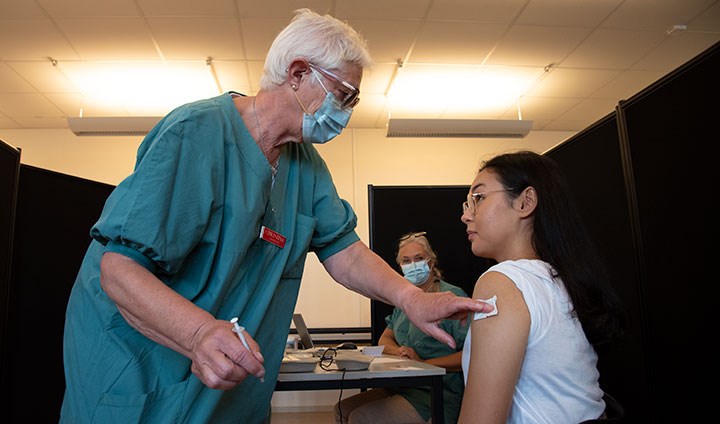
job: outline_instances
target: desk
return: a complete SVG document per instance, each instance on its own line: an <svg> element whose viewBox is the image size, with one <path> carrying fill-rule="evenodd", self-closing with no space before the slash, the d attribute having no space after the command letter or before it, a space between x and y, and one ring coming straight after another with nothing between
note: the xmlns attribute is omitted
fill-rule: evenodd
<svg viewBox="0 0 720 424"><path fill-rule="evenodd" d="M346 389L385 387L429 386L431 390L431 411L433 424L444 424L443 378L446 369L421 362L385 355L374 359L367 370L359 371L346 371L343 380L343 372L332 370L324 371L317 365L313 372L297 373L279 373L275 391L307 390Z"/></svg>

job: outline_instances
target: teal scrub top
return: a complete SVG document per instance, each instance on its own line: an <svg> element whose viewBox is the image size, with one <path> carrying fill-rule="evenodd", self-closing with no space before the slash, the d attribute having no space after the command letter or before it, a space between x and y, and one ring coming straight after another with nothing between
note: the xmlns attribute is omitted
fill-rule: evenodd
<svg viewBox="0 0 720 424"><path fill-rule="evenodd" d="M446 356L461 351L469 327L458 320L442 320L439 326L454 338L457 347L454 349L426 334L412 324L405 313L399 308L394 308L392 314L385 318L387 327L393 331L395 340L399 345L412 347L421 358L428 359ZM458 419L464 390L464 380L461 372L448 372L443 377L444 422L448 424L456 423ZM429 388L405 388L394 390L409 401L425 421L431 419L431 397ZM469 297L461 288L440 280L439 292L449 291L460 297Z"/></svg>
<svg viewBox="0 0 720 424"><path fill-rule="evenodd" d="M313 251L322 261L359 240L355 231L356 217L350 205L339 197L326 165L312 144L285 144L274 183L269 163L248 131L232 101L232 92L182 106L167 115L146 137L139 147L134 172L119 184L107 200L101 216L91 230L92 241L83 260L68 303L64 338L65 394L61 414L61 423L259 423L268 420L270 403L283 353L308 251ZM99 285L99 265L103 252L121 253L140 263L175 291L219 319L228 320L236 316L260 346L265 359L265 383L251 376L229 392L207 388L192 373L190 359L145 337L129 325ZM287 238L283 249L258 237L263 225Z"/></svg>

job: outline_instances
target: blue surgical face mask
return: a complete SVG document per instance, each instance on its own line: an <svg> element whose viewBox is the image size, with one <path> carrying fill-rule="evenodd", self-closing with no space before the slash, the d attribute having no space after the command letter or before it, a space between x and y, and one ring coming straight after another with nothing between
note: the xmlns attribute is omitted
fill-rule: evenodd
<svg viewBox="0 0 720 424"><path fill-rule="evenodd" d="M428 281L430 270L427 259L422 261L419 261L401 265L402 271L406 279L410 281L413 285L419 286Z"/></svg>
<svg viewBox="0 0 720 424"><path fill-rule="evenodd" d="M326 96L320 108L311 116L307 112L304 114L302 126L303 141L318 144L322 144L331 140L341 133L349 121L352 113L352 108L342 109L336 100L334 95L326 89L324 85L318 76L316 71L312 70L313 74L325 92Z"/></svg>
<svg viewBox="0 0 720 424"><path fill-rule="evenodd" d="M352 113L352 109L340 109L332 93L328 92L320 108L316 111L314 115L304 114L302 126L303 141L318 144L322 144L331 140L341 133L348 123Z"/></svg>

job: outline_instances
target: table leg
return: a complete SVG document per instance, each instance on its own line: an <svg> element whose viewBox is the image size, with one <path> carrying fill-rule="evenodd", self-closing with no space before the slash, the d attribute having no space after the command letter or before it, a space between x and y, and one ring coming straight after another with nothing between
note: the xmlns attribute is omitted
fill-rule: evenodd
<svg viewBox="0 0 720 424"><path fill-rule="evenodd" d="M433 424L444 424L444 409L443 386L443 379L441 375L432 377L431 394L431 415Z"/></svg>

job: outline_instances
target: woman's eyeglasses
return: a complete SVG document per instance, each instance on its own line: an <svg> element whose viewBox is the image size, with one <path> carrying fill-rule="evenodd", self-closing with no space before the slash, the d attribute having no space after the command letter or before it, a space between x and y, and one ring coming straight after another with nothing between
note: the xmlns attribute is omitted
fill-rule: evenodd
<svg viewBox="0 0 720 424"><path fill-rule="evenodd" d="M344 96L339 102L341 109L353 108L360 101L359 96L360 90L347 82L334 73L315 64L309 63L310 67L322 73L326 77L335 81L343 86L347 91L340 90Z"/></svg>
<svg viewBox="0 0 720 424"><path fill-rule="evenodd" d="M514 191L514 187L510 189L505 189L493 190L477 193L470 193L467 195L467 199L463 204L463 212L468 212L471 214L475 214L477 204L482 200L489 194L499 192Z"/></svg>

